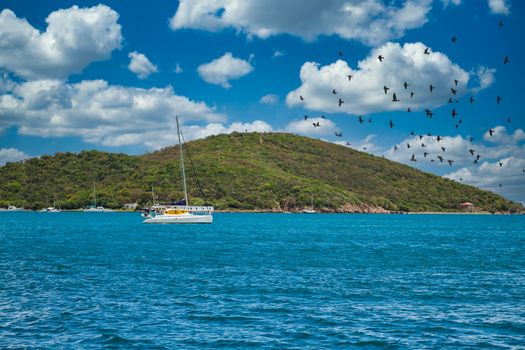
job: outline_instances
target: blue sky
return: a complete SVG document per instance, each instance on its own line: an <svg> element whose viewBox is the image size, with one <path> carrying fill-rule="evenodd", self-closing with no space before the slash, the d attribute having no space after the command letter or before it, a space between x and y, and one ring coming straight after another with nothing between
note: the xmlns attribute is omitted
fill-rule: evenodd
<svg viewBox="0 0 525 350"><path fill-rule="evenodd" d="M525 3L506 0L410 0L404 1L358 0L302 1L243 1L239 7L232 0L208 1L151 1L147 3L135 1L35 1L3 0L0 22L0 163L62 151L93 149L139 154L176 143L173 116L181 116L187 138L196 138L235 131L287 131L342 144L500 193L514 200L525 201L525 150L524 117L519 103L525 68L523 64ZM456 103L448 104L454 79L458 79ZM423 111L428 108L434 112L433 119L428 119ZM437 86L433 94L427 90L430 84ZM401 101L391 102L393 91ZM320 121L321 127L313 128L312 121ZM358 115L364 116L365 124L358 123ZM386 57L382 63L377 60L378 53ZM340 108L336 102L340 97L345 101ZM383 84L390 88L386 96L383 92ZM498 95L504 98L500 104L495 103ZM405 81L411 86L405 91L402 85ZM477 100L472 105L468 101L472 95ZM460 114L451 118L452 108ZM410 90L416 92L413 99L408 96ZM413 153L418 162L409 161ZM479 153L479 163L472 162ZM511 63L503 64L506 55ZM435 135L445 138L437 142ZM428 46L430 55L423 53Z"/></svg>

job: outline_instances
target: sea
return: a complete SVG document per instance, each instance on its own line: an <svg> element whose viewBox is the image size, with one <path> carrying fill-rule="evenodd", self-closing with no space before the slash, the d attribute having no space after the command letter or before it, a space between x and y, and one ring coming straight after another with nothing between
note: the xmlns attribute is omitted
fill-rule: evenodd
<svg viewBox="0 0 525 350"><path fill-rule="evenodd" d="M216 213L212 225L144 225L139 213L79 213L0 212L0 349L325 349L525 349L525 216L485 215L413 215Z"/></svg>

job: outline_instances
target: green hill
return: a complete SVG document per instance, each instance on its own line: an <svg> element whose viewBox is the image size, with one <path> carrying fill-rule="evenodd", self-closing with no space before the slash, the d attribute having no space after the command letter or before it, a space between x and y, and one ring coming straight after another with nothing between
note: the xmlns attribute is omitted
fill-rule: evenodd
<svg viewBox="0 0 525 350"><path fill-rule="evenodd" d="M215 205L219 209L269 210L300 210L314 202L314 207L329 211L378 211L382 209L394 211L454 211L459 203L467 201L474 203L481 211L522 211L523 207L492 193L420 171L404 165L331 143L284 133L234 133L229 135L219 135L187 143L192 160L186 157L190 202L195 205L207 203ZM78 153L59 153L16 163L9 163L0 168L0 207L10 204L41 209L45 204L46 198L51 202L55 192L63 208L80 208L92 202L92 185L96 183L99 202L106 206L116 208L127 202L151 203L150 189L153 184L160 201L168 202L182 198L178 147L169 147L162 150L140 156L89 151ZM191 162L197 171L198 179L192 170ZM200 183L204 196L200 193Z"/></svg>

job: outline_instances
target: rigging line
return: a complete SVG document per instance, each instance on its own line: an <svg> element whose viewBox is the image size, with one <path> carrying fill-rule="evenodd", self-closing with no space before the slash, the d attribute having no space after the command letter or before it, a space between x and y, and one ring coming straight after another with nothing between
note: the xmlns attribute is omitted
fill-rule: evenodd
<svg viewBox="0 0 525 350"><path fill-rule="evenodd" d="M188 154L188 159L190 160L190 164L196 180L202 197L205 202L205 204L207 204L204 192L198 177L190 154L189 149L185 140L185 139L181 129L180 132L184 146L186 150L187 156Z"/></svg>

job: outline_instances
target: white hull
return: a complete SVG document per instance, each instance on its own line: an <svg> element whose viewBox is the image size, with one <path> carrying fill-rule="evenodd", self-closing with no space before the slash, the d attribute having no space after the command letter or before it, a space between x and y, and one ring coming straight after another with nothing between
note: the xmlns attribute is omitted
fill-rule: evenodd
<svg viewBox="0 0 525 350"><path fill-rule="evenodd" d="M144 223L151 224L211 224L213 221L213 216L209 214L201 215L186 214L180 215L160 214L153 217L147 217L144 221Z"/></svg>
<svg viewBox="0 0 525 350"><path fill-rule="evenodd" d="M110 209L97 207L98 208L93 208L83 209L83 212L89 212L93 213L102 212L112 212L114 211Z"/></svg>

